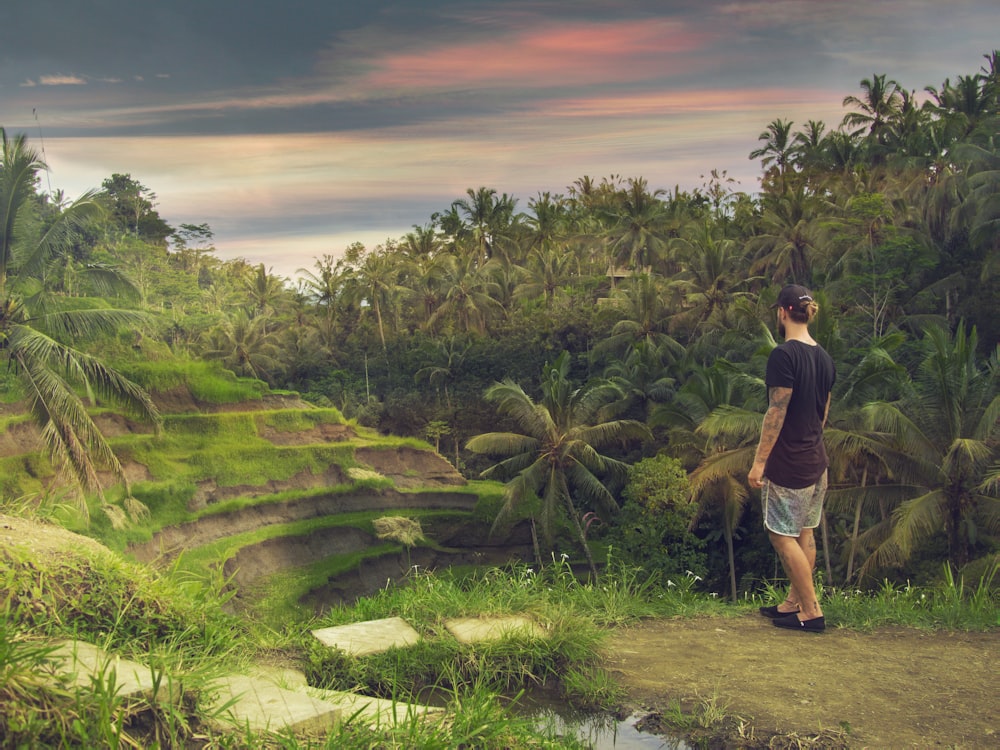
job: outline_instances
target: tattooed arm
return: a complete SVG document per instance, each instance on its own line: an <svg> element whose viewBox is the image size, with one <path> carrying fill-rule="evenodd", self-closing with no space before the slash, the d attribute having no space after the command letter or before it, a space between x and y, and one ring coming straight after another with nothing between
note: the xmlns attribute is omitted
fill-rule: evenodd
<svg viewBox="0 0 1000 750"><path fill-rule="evenodd" d="M751 487L758 488L762 486L764 467L783 425L792 393L792 388L772 387L769 391L769 406L763 420L760 439L756 451L753 465L748 475L748 482Z"/></svg>

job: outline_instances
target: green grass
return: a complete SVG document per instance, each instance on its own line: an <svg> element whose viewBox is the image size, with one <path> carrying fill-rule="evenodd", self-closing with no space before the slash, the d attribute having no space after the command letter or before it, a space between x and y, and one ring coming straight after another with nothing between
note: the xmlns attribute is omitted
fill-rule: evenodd
<svg viewBox="0 0 1000 750"><path fill-rule="evenodd" d="M205 403L220 404L259 400L270 391L263 381L238 377L215 362L187 360L174 358L160 360L123 362L119 364L119 370L125 375L150 391L164 393L176 388L186 387L194 398Z"/></svg>
<svg viewBox="0 0 1000 750"><path fill-rule="evenodd" d="M1000 566L994 565L979 580L968 582L954 573L946 562L942 567L942 577L936 582L927 586L899 585L886 581L874 591L828 587L822 589L821 605L827 621L838 626L869 632L879 627L898 626L929 630L946 629L985 631L1000 627ZM774 603L784 598L784 588L768 587L760 594L745 597L745 602L753 609L762 604Z"/></svg>
<svg viewBox="0 0 1000 750"><path fill-rule="evenodd" d="M617 686L601 666L602 647L610 627L646 617L741 616L760 601L752 596L736 607L698 591L696 577L687 575L655 587L613 559L598 584L575 577L566 558L554 556L542 569L526 565L480 570L470 575L418 573L348 607L337 607L321 617L277 624L252 617L237 618L221 613L220 604L230 595L218 567L195 572L180 564L160 574L111 552L80 543L58 556L38 556L15 546L0 550L0 734L9 746L139 746L337 748L410 747L580 747L576 741L554 738L518 715L512 699L539 685L559 691L570 705L608 709L620 699ZM443 702L450 708L447 720L427 723L411 717L374 731L349 720L327 737L313 740L212 730L202 723L197 688L222 671L276 660L303 668L316 688L356 689L392 699ZM992 575L968 584L945 571L939 585L925 588L885 586L872 594L825 590L823 606L838 625L866 629L888 625L982 629L997 627L998 595ZM170 710L120 699L102 677L84 691L40 684L50 637L82 638L125 657L149 662L164 679L178 679L186 690L184 702ZM423 640L414 647L356 659L324 647L308 634L309 629L391 616L403 616L419 630ZM544 637L514 635L496 642L467 646L452 639L442 626L445 618L491 614L528 614L543 628ZM669 709L663 719L682 729L702 730L728 720L723 705L708 701L702 706ZM274 578L267 584L277 589L311 585L306 578L325 574L320 564L315 569ZM339 520L369 525L375 513ZM308 529L291 524L271 534Z"/></svg>

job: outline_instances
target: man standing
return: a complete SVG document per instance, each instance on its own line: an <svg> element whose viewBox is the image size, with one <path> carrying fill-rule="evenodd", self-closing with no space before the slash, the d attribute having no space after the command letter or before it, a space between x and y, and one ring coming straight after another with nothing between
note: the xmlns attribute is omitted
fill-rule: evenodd
<svg viewBox="0 0 1000 750"><path fill-rule="evenodd" d="M823 431L829 410L831 392L836 376L832 358L810 335L808 327L819 309L809 290L800 285L788 285L781 290L776 301L778 330L785 341L773 350L768 359L765 378L769 402L748 483L762 491L764 522L790 582L787 598L778 605L759 608L762 614L770 618L775 626L813 632L824 631L825 622L812 577L816 556L814 529L819 525L826 491L828 462L823 442Z"/></svg>

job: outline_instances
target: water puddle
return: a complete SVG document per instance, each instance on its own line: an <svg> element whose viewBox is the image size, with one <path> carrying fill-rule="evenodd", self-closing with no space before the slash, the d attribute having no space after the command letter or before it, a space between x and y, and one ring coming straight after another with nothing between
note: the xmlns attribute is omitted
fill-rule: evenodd
<svg viewBox="0 0 1000 750"><path fill-rule="evenodd" d="M551 696L543 696L536 693L520 704L518 713L532 718L540 731L564 737L575 737L593 750L691 750L690 746L680 737L672 738L641 731L636 725L644 715L637 713L622 719L611 714L576 711Z"/></svg>

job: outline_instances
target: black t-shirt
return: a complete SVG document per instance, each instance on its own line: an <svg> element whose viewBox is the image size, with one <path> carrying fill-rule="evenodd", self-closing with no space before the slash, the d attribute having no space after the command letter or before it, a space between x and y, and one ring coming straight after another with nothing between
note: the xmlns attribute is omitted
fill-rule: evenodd
<svg viewBox="0 0 1000 750"><path fill-rule="evenodd" d="M778 485L792 489L807 487L815 483L827 468L828 462L822 438L824 413L836 376L833 360L822 347L792 340L777 346L768 357L765 382L767 387L792 388L792 393L782 428L767 461L764 473L767 478Z"/></svg>

